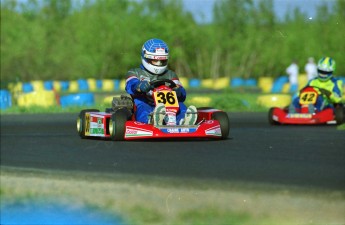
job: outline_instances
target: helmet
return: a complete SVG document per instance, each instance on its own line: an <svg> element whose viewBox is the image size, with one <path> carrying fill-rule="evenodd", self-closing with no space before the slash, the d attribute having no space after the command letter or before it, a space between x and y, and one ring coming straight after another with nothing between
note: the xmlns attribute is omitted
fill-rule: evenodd
<svg viewBox="0 0 345 225"><path fill-rule="evenodd" d="M334 70L335 72L336 65L335 61L332 58L328 57L324 57L319 60L317 68L318 74L318 79L321 81L326 81L330 79L333 75Z"/></svg>
<svg viewBox="0 0 345 225"><path fill-rule="evenodd" d="M163 41L159 39L150 39L143 44L141 56L143 66L150 72L154 74L159 74L157 75L164 73L167 69L169 53L169 49L166 43Z"/></svg>

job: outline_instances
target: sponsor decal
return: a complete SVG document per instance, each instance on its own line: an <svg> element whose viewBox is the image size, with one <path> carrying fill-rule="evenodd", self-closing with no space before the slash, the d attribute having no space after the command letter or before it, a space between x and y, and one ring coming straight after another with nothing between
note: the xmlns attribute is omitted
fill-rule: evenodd
<svg viewBox="0 0 345 225"><path fill-rule="evenodd" d="M126 127L125 136L125 137L130 138L130 137L147 136L153 136L153 132L149 130L139 129L141 128L130 127Z"/></svg>
<svg viewBox="0 0 345 225"><path fill-rule="evenodd" d="M206 130L205 129L205 134L208 135L217 136L221 136L221 131L220 126L217 126L210 128Z"/></svg>
<svg viewBox="0 0 345 225"><path fill-rule="evenodd" d="M289 114L288 113L287 118L301 118L303 119L312 118L312 114L306 114L302 113L304 114L295 113L293 114Z"/></svg>
<svg viewBox="0 0 345 225"><path fill-rule="evenodd" d="M198 129L194 128L161 128L163 129L159 129L164 133L192 133L196 131Z"/></svg>
<svg viewBox="0 0 345 225"><path fill-rule="evenodd" d="M165 49L163 48L156 48L155 51L157 53L165 54Z"/></svg>
<svg viewBox="0 0 345 225"><path fill-rule="evenodd" d="M104 134L104 129L102 128L91 128L90 131L90 135L94 135L95 136L99 135L103 136Z"/></svg>
<svg viewBox="0 0 345 225"><path fill-rule="evenodd" d="M146 125L148 124L144 123L138 121L134 121L134 124L139 125Z"/></svg>

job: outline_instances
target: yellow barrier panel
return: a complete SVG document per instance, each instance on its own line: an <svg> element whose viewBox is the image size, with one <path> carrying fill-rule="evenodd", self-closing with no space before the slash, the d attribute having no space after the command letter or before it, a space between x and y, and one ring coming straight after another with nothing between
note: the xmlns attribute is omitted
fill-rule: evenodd
<svg viewBox="0 0 345 225"><path fill-rule="evenodd" d="M114 96L108 96L103 99L103 103L109 106L113 105L112 104L112 101Z"/></svg>
<svg viewBox="0 0 345 225"><path fill-rule="evenodd" d="M53 81L53 89L58 92L62 91L61 90L61 85L60 81Z"/></svg>
<svg viewBox="0 0 345 225"><path fill-rule="evenodd" d="M217 90L228 88L230 85L230 78L226 77L221 77L223 78L219 78L214 81L214 84L213 88Z"/></svg>
<svg viewBox="0 0 345 225"><path fill-rule="evenodd" d="M189 98L187 103L190 104L192 104L196 106L197 107L205 106L209 106L212 100L210 97L191 97L193 98Z"/></svg>
<svg viewBox="0 0 345 225"><path fill-rule="evenodd" d="M291 96L286 94L270 94L268 95L262 95L257 98L257 104L268 108L273 107L283 107L288 106L291 102Z"/></svg>
<svg viewBox="0 0 345 225"><path fill-rule="evenodd" d="M260 77L258 80L258 86L262 91L264 93L270 93L273 85L273 78L271 77Z"/></svg>
<svg viewBox="0 0 345 225"><path fill-rule="evenodd" d="M110 79L105 79L103 80L102 81L102 90L105 91L114 91L114 80Z"/></svg>
<svg viewBox="0 0 345 225"><path fill-rule="evenodd" d="M25 107L33 106L37 106L48 107L56 105L56 99L54 91L49 91L43 90L41 91L36 91L28 93L24 93L18 96L17 102L18 106Z"/></svg>
<svg viewBox="0 0 345 225"><path fill-rule="evenodd" d="M16 83L10 83L8 87L10 91L10 92L14 93L18 93L20 92L21 94L22 90L22 86L23 84L22 82L18 82Z"/></svg>
<svg viewBox="0 0 345 225"><path fill-rule="evenodd" d="M189 87L189 82L188 78L184 77L180 77L179 79L182 85L185 89L188 89Z"/></svg>
<svg viewBox="0 0 345 225"><path fill-rule="evenodd" d="M290 84L289 83L285 83L283 86L282 91L282 93L289 93L290 89Z"/></svg>
<svg viewBox="0 0 345 225"><path fill-rule="evenodd" d="M41 80L37 80L29 82L32 84L34 92L35 91L40 91L44 90L44 82Z"/></svg>
<svg viewBox="0 0 345 225"><path fill-rule="evenodd" d="M92 78L88 78L90 79L87 79L88 86L90 91L96 91L97 89L97 83L96 79Z"/></svg>
<svg viewBox="0 0 345 225"><path fill-rule="evenodd" d="M308 79L306 74L302 74L298 76L298 90L299 90L306 86L308 82Z"/></svg>
<svg viewBox="0 0 345 225"><path fill-rule="evenodd" d="M210 89L214 87L214 84L213 79L202 79L201 82L201 87L206 88L210 88Z"/></svg>
<svg viewBox="0 0 345 225"><path fill-rule="evenodd" d="M126 81L127 80L124 79L120 80L119 90L125 90Z"/></svg>
<svg viewBox="0 0 345 225"><path fill-rule="evenodd" d="M77 80L72 80L74 81L70 81L69 86L69 91L72 92L78 92L79 90L79 85Z"/></svg>

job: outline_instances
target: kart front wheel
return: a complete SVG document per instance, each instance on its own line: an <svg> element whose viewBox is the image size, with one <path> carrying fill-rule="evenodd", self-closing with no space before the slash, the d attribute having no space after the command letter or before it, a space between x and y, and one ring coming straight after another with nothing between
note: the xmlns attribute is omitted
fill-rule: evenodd
<svg viewBox="0 0 345 225"><path fill-rule="evenodd" d="M268 120L271 125L279 125L279 123L273 119L273 113L275 109L274 107L273 107L269 109L268 116Z"/></svg>
<svg viewBox="0 0 345 225"><path fill-rule="evenodd" d="M88 120L86 117L86 113L93 112L99 112L99 110L95 109L85 109L80 112L78 117L77 120L77 131L80 137L84 139L85 138L86 138L85 134Z"/></svg>
<svg viewBox="0 0 345 225"><path fill-rule="evenodd" d="M228 135L229 135L230 127L229 117L228 117L227 113L223 112L214 112L212 115L212 119L215 120L216 120L220 123L221 133L222 136L220 137L223 139L227 139Z"/></svg>
<svg viewBox="0 0 345 225"><path fill-rule="evenodd" d="M112 140L119 141L120 141L124 140L125 130L126 129L125 126L127 120L129 116L129 112L128 109L123 108L118 110L113 113L109 122L109 132Z"/></svg>

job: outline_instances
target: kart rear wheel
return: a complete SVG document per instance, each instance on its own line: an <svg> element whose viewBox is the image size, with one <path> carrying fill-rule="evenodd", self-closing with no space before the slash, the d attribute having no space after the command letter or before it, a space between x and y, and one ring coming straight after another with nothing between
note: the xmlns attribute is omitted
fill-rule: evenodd
<svg viewBox="0 0 345 225"><path fill-rule="evenodd" d="M220 124L221 131L222 137L220 138L224 139L227 139L229 134L230 128L230 123L229 118L227 114L227 113L221 111L219 112L214 112L211 117L213 120L217 120Z"/></svg>
<svg viewBox="0 0 345 225"><path fill-rule="evenodd" d="M120 141L124 140L125 128L126 130L125 124L129 117L129 113L128 109L123 108L118 110L112 114L111 119L109 122L109 132L112 140L116 141Z"/></svg>
<svg viewBox="0 0 345 225"><path fill-rule="evenodd" d="M344 121L345 123L345 119L343 107L336 107L334 112L335 114L335 119L337 124L339 125L343 123Z"/></svg>
<svg viewBox="0 0 345 225"><path fill-rule="evenodd" d="M269 110L268 115L268 120L271 125L279 125L279 123L277 121L273 120L273 113L275 108L273 107L272 106Z"/></svg>
<svg viewBox="0 0 345 225"><path fill-rule="evenodd" d="M91 112L99 112L99 110L97 109L87 109L80 111L79 115L77 119L77 131L80 137L84 139L86 138L85 134L86 128L86 123L85 114Z"/></svg>

